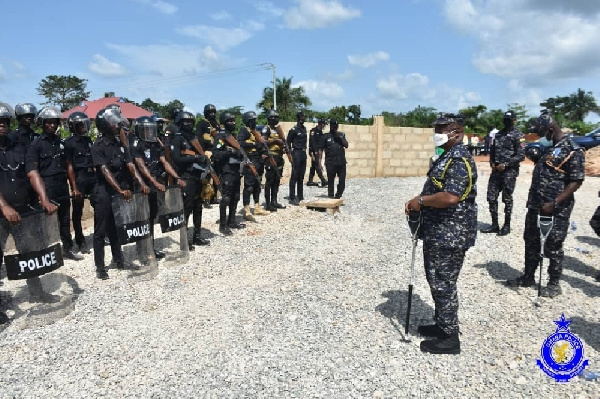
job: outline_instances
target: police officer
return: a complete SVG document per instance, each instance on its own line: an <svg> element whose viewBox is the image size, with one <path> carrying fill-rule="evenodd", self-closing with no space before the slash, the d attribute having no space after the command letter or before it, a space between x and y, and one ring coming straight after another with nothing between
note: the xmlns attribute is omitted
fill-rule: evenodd
<svg viewBox="0 0 600 399"><path fill-rule="evenodd" d="M219 125L216 118L216 107L212 104L205 104L203 112L204 118L199 121L196 126L196 137L199 141L204 151L212 154L214 139L214 137L220 129ZM208 181L203 182L203 192L202 197L205 203L205 207L211 208L211 204L218 204L217 193L218 188L216 183L213 180L212 184Z"/></svg>
<svg viewBox="0 0 600 399"><path fill-rule="evenodd" d="M330 121L330 131L323 138L325 145L325 162L327 170L328 182L328 198L341 198L345 189L346 169L345 149L349 147L345 134L338 130L339 125L336 119L332 118ZM334 195L336 175L338 178L338 183L337 190Z"/></svg>
<svg viewBox="0 0 600 399"><path fill-rule="evenodd" d="M435 305L435 324L419 326L418 331L421 335L433 338L421 342L420 347L422 351L437 354L460 354L459 326L457 314L458 310L457 281L467 250L474 245L477 231L477 215L476 194L477 172L475 163L467 147L462 144L464 133L464 119L461 115L447 114L440 114L434 123L434 145L445 150L431 166L421 194L408 201L405 205L405 212L420 211L422 219L420 233L423 240L423 253L426 276Z"/></svg>
<svg viewBox="0 0 600 399"><path fill-rule="evenodd" d="M279 122L279 115L275 110L271 109L266 112L268 124L263 127L261 134L266 142L270 152L275 160L277 166L275 167L268 163L265 166L265 187L264 192L266 203L265 209L273 213L279 209L285 209L286 207L278 202L277 198L280 184L281 176L283 175L284 163L283 152L285 147L285 143L281 138L277 130Z"/></svg>
<svg viewBox="0 0 600 399"><path fill-rule="evenodd" d="M179 114L182 110L183 109L176 107L178 108L175 108L170 111L171 123L169 123L165 129L165 135L169 144L171 140L172 140L173 136L178 132L179 128L175 122L176 119ZM166 142L165 145L167 144Z"/></svg>
<svg viewBox="0 0 600 399"><path fill-rule="evenodd" d="M325 187L328 183L323 174L322 167L322 157L325 147L324 134L323 129L327 123L325 118L320 118L316 126L310 130L309 143L309 151L311 159L311 165L308 179L307 186L317 186L318 184L313 182L313 179L316 172L321 181L321 187Z"/></svg>
<svg viewBox="0 0 600 399"><path fill-rule="evenodd" d="M213 156L215 164L215 168L221 182L221 186L222 196L219 207L220 214L219 227L219 231L223 234L228 236L233 234L231 228L239 229L246 226L236 221L235 216L237 204L240 198L240 188L241 184L240 169L243 157L240 151L231 144L237 141L233 135L236 129L235 119L231 113L227 112L222 112L219 118L221 129L217 134L214 141Z"/></svg>
<svg viewBox="0 0 600 399"><path fill-rule="evenodd" d="M293 162L292 167L292 173L289 182L289 203L293 205L298 205L304 199L303 194L303 181L306 169L307 153L306 155L307 141L307 131L304 125L306 117L303 111L299 111L296 116L297 118L297 122L288 133L287 140L288 145L291 149Z"/></svg>
<svg viewBox="0 0 600 399"><path fill-rule="evenodd" d="M145 183L135 167L129 150L123 146L117 136L121 127L122 116L116 109L101 109L96 116L95 123L102 136L93 144L91 153L97 181L94 190L94 235L93 240L94 258L97 278L104 280L109 278L104 261L104 239L108 235L113 259L119 269L125 268L125 262L119 241L114 216L111 197L118 194L127 200L131 199L133 184L133 180L137 181L146 196L149 192L149 188Z"/></svg>
<svg viewBox="0 0 600 399"><path fill-rule="evenodd" d="M575 202L573 193L582 185L585 175L585 165L584 150L577 145L561 128L549 112L543 110L543 114L534 121L530 131L553 143L551 148L542 155L535 165L527 202L527 212L525 222L524 238L525 244L525 269L523 275L515 279L506 281L509 286L529 287L535 285L534 275L541 259L540 252L540 232L537 222L538 215L554 215L554 224L545 242L544 253L546 257L550 259L548 270L549 280L543 295L553 298L561 294L559 282L562 273L564 253L563 245L569 226L569 219Z"/></svg>
<svg viewBox="0 0 600 399"><path fill-rule="evenodd" d="M65 149L65 144L58 134L58 130L62 113L55 107L44 107L38 114L37 118L41 125L43 133L31 143L28 149L28 155L35 164L43 180L49 198L59 206L58 213L59 228L63 249L63 257L74 260L82 260L83 257L73 252L73 242L70 232L70 202L68 181L71 186L73 197L80 198L81 194L78 189L72 164L68 158Z"/></svg>
<svg viewBox="0 0 600 399"><path fill-rule="evenodd" d="M43 182L32 160L27 157L27 147L9 137L10 122L15 117L11 106L5 103L0 103L0 209L5 219L12 224L18 224L20 220L20 213L30 210L30 205L34 205L38 201L32 201L35 192L41 206L49 214L56 212L57 206L50 202L46 193ZM26 280L31 299L40 302L56 302L58 298L43 291L39 277L34 277ZM0 324L6 323L9 319L4 313L0 311ZM0 249L0 267L3 255Z"/></svg>
<svg viewBox="0 0 600 399"><path fill-rule="evenodd" d="M504 128L495 134L495 138L491 147L490 158L490 164L492 171L488 183L487 196L492 222L491 226L480 231L483 233L497 233L500 237L510 233L510 224L513 205L513 194L519 171L520 163L525 159L525 139L524 134L517 129L515 125L516 119L515 111L509 110L504 115L503 120ZM498 197L501 191L504 205L505 220L502 229L499 228L498 219Z"/></svg>
<svg viewBox="0 0 600 399"><path fill-rule="evenodd" d="M15 106L15 112L18 125L16 129L9 135L12 142L23 144L28 147L33 140L40 136L32 129L32 124L38 111L34 105L30 103L20 103Z"/></svg>
<svg viewBox="0 0 600 399"><path fill-rule="evenodd" d="M203 210L201 195L202 189L202 180L205 179L208 173L208 156L197 154L190 142L195 139L194 130L195 118L192 113L185 111L181 111L176 117L175 122L178 128L178 132L173 137L171 143L171 156L179 174L186 182L185 188L183 189L185 222L187 224L190 214L193 214L193 218L194 230L192 243L195 245L209 245L210 241L201 237L202 210ZM194 250L192 244L190 244L190 250Z"/></svg>
<svg viewBox="0 0 600 399"><path fill-rule="evenodd" d="M75 178L75 187L73 188L72 213L72 222L75 235L75 241L81 253L90 253L90 250L85 240L81 222L84 205L84 198L88 197L93 205L92 197L96 180L91 154L92 141L89 136L90 126L91 126L89 117L84 112L73 112L68 118L68 127L71 134L65 141L65 149L67 157L73 167Z"/></svg>
<svg viewBox="0 0 600 399"><path fill-rule="evenodd" d="M173 168L165 159L165 153L164 149L157 139L158 132L156 123L151 117L145 116L135 119L134 129L135 135L141 139L133 146L132 154L139 172L147 183L159 191L165 192L166 188L166 175L167 173L175 179L182 189L186 187L186 182L178 176L177 172ZM151 191L148 196L150 215L150 222L152 239L154 248L154 222L158 213L157 191ZM155 256L158 260L164 258L165 254L161 251L154 250Z"/></svg>

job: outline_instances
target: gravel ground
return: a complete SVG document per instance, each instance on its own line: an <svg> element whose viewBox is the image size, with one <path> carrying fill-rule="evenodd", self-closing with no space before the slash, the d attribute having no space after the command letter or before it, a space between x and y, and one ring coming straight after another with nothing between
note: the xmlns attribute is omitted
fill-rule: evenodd
<svg viewBox="0 0 600 399"><path fill-rule="evenodd" d="M577 203L571 220L577 224L565 242L565 271L562 283L563 295L553 300L544 298L540 309L533 306L536 289L511 290L500 283L522 272L524 252L522 236L526 197L531 177L531 167L524 164L515 195L513 231L507 238L480 234L475 247L468 252L459 283L462 354L455 357L420 353L416 325L432 321L433 305L425 278L418 246L410 341L403 334L412 245L403 214L403 204L420 190L425 178L354 179L348 180L344 207L335 215L294 206L262 218L228 239L218 234L218 208L205 209L204 225L212 246L195 250L186 264L159 264L158 274L136 279L127 271L109 270L110 280L96 280L91 255L81 262L71 262L43 279L45 287L64 297L60 304L45 308L27 302L24 282L3 280L2 297L9 301L2 306L14 321L0 332L0 397L259 397L338 398L527 397L600 398L600 383L577 378L566 384L556 384L535 365L544 339L556 329L553 321L563 313L572 320L571 330L583 340L590 370L600 370L600 285L592 278L599 266L600 242L587 223L599 201L600 178L588 178L576 195ZM489 171L480 163L479 202L481 227L490 222L485 195ZM305 198L325 194L325 189L307 187ZM157 233L158 246L169 249L170 238ZM287 186L282 186L280 196L287 194ZM132 256L131 245L125 251Z"/></svg>

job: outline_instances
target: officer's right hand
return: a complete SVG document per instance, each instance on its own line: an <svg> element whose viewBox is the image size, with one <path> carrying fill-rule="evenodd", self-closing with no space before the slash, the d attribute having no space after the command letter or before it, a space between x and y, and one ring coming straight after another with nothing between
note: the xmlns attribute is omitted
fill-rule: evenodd
<svg viewBox="0 0 600 399"><path fill-rule="evenodd" d="M8 205L6 205L6 206L2 208L2 212L7 221L11 224L14 225L18 224L20 221L20 216L19 214L15 209Z"/></svg>
<svg viewBox="0 0 600 399"><path fill-rule="evenodd" d="M132 195L130 190L121 190L120 193L126 201L130 201L131 199L131 195Z"/></svg>
<svg viewBox="0 0 600 399"><path fill-rule="evenodd" d="M150 189L147 185L143 184L145 185L142 185L141 190L142 194L145 196L146 196L150 193Z"/></svg>
<svg viewBox="0 0 600 399"><path fill-rule="evenodd" d="M279 146L283 146L284 144L283 140L279 139L274 139L274 142Z"/></svg>
<svg viewBox="0 0 600 399"><path fill-rule="evenodd" d="M48 215L50 215L54 213L58 210L58 206L55 204L49 201L45 202L42 202L41 205Z"/></svg>
<svg viewBox="0 0 600 399"><path fill-rule="evenodd" d="M180 178L178 178L177 181L178 184L182 189L186 187L186 181Z"/></svg>
<svg viewBox="0 0 600 399"><path fill-rule="evenodd" d="M155 188L161 192L165 192L166 190L166 188L164 184L158 183L155 186Z"/></svg>
<svg viewBox="0 0 600 399"><path fill-rule="evenodd" d="M196 154L195 156L196 160L200 163L204 163L204 164L208 162L208 157L206 155Z"/></svg>

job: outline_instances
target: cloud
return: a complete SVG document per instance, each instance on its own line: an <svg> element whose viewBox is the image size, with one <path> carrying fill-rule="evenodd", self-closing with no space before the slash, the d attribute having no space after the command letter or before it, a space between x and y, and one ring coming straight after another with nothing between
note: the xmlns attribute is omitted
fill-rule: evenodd
<svg viewBox="0 0 600 399"><path fill-rule="evenodd" d="M312 97L329 100L330 101L342 99L344 95L344 91L342 87L335 83L322 81L312 80L305 80L292 85L295 87L303 87L306 93L310 97Z"/></svg>
<svg viewBox="0 0 600 399"><path fill-rule="evenodd" d="M376 88L380 95L385 98L400 99L406 99L410 97L421 100L430 98L435 95L435 92L429 88L429 78L426 76L419 73L412 73L405 75L395 73L385 78L378 79L376 83Z"/></svg>
<svg viewBox="0 0 600 399"><path fill-rule="evenodd" d="M107 58L99 54L94 54L92 60L88 65L88 69L92 72L102 76L109 77L122 76L127 73L124 67L117 63L109 61Z"/></svg>
<svg viewBox="0 0 600 399"><path fill-rule="evenodd" d="M176 31L181 34L187 36L200 39L217 48L224 50L238 45L248 40L257 32L264 29L264 25L256 21L252 21L243 28L223 28L204 25L190 25L177 28Z"/></svg>
<svg viewBox="0 0 600 399"><path fill-rule="evenodd" d="M337 25L348 20L360 17L362 15L360 10L352 7L345 7L340 1L306 0L295 0L299 7L293 7L286 11L284 15L284 20L287 27L291 29L316 29L330 27Z"/></svg>
<svg viewBox="0 0 600 399"><path fill-rule="evenodd" d="M0 66L0 82L3 82L7 80L7 77L2 65L1 63Z"/></svg>
<svg viewBox="0 0 600 399"><path fill-rule="evenodd" d="M380 61L386 61L390 58L388 53L381 51L376 52L363 55L348 55L348 60L350 64L366 68L373 66Z"/></svg>
<svg viewBox="0 0 600 399"><path fill-rule="evenodd" d="M556 84L556 80L570 80L600 75L600 43L597 39L600 35L600 3L578 0L567 2L555 0L546 1L536 0L490 0L486 2L467 0L446 0L444 10L448 23L456 29L473 37L478 40L479 48L472 58L473 66L482 73L518 80L526 87L540 87Z"/></svg>
<svg viewBox="0 0 600 399"><path fill-rule="evenodd" d="M221 11L213 13L210 14L210 18L217 21L228 20L232 19L232 15L228 12L223 10L224 11Z"/></svg>
<svg viewBox="0 0 600 399"><path fill-rule="evenodd" d="M278 8L273 2L265 1L258 1L253 4L254 6L261 15L269 15L273 17L279 17L283 15L285 11L281 8Z"/></svg>
<svg viewBox="0 0 600 399"><path fill-rule="evenodd" d="M176 5L160 0L134 0L137 2L154 8L160 12L164 14L170 15L175 13L178 11L178 7Z"/></svg>

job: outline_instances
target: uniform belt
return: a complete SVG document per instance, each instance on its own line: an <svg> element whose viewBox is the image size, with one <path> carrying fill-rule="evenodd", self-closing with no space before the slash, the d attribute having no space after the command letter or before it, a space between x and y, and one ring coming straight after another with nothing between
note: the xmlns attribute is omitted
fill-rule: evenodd
<svg viewBox="0 0 600 399"><path fill-rule="evenodd" d="M294 151L305 151L306 149L306 147L302 148L299 148L295 147L291 150Z"/></svg>
<svg viewBox="0 0 600 399"><path fill-rule="evenodd" d="M58 173L60 174L56 174L49 176L42 176L42 179L45 181L58 181L65 180L66 182L67 174L65 173Z"/></svg>

